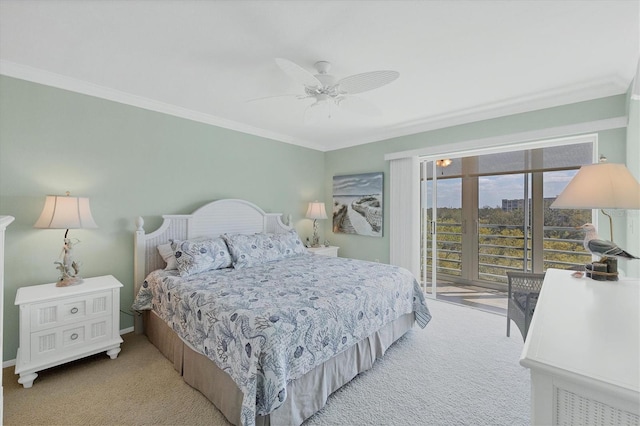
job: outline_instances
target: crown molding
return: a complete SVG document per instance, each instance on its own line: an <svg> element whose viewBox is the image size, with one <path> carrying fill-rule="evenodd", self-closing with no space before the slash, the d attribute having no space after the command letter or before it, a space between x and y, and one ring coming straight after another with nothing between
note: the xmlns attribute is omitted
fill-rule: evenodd
<svg viewBox="0 0 640 426"><path fill-rule="evenodd" d="M0 74L7 76L53 87L149 110L227 129L249 134L320 151L325 151L325 148L312 142L302 140L283 134L252 126L219 117L136 95L47 71L32 67L0 59Z"/></svg>
<svg viewBox="0 0 640 426"><path fill-rule="evenodd" d="M485 104L462 110L458 110L448 113L405 122L388 129L381 129L375 140L360 139L351 141L345 144L335 145L330 150L342 149L363 144L431 131L466 124L550 108L627 93L629 85L622 77L615 75L594 81L566 86L561 88L527 96L515 98L498 102Z"/></svg>

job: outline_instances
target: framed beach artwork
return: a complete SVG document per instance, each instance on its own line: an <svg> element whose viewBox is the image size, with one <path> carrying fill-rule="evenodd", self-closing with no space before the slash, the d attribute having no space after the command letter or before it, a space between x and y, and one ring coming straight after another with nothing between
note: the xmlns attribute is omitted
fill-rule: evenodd
<svg viewBox="0 0 640 426"><path fill-rule="evenodd" d="M383 236L383 173L379 172L337 176L333 176L333 233L339 233L354 234L379 237Z"/></svg>

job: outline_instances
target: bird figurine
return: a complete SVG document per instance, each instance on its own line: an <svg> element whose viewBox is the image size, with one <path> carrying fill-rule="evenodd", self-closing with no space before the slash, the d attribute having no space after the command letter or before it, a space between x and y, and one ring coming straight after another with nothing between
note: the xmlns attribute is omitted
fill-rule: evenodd
<svg viewBox="0 0 640 426"><path fill-rule="evenodd" d="M639 258L625 251L611 241L600 239L594 225L590 223L587 223L581 226L575 228L585 230L585 237L583 244L586 250L595 255L601 258L614 257L625 259L639 259Z"/></svg>

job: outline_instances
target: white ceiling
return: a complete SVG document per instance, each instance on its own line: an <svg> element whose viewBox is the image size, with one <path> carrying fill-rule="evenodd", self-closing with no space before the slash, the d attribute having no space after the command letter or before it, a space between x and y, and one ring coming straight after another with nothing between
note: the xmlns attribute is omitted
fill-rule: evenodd
<svg viewBox="0 0 640 426"><path fill-rule="evenodd" d="M637 67L639 51L639 1L176 1L0 1L0 73L93 95L320 150L331 150L471 121L623 93L627 90ZM329 60L336 78L368 71L389 69L400 71L400 78L387 86L358 95L382 108L383 116L373 118L360 116L341 110L318 124L304 124L303 113L310 101L285 98L246 103L256 97L303 92L273 61L278 57L289 59L312 72L315 61Z"/></svg>

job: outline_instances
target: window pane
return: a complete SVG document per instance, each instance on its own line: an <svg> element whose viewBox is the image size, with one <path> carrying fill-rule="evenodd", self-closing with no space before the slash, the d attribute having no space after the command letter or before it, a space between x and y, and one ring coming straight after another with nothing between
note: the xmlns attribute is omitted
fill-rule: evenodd
<svg viewBox="0 0 640 426"><path fill-rule="evenodd" d="M489 176L479 177L479 191L478 195L479 205L478 244L478 279L497 282L506 282L506 272L510 270L525 270L525 258L530 259L528 247L530 247L529 234L529 223L525 223L525 212L527 207L525 203L525 174L515 174L511 175ZM525 235L527 235L527 240L525 245Z"/></svg>
<svg viewBox="0 0 640 426"><path fill-rule="evenodd" d="M583 265L590 262L591 256L584 248L582 243L584 236L583 232L575 227L592 221L592 211L579 209L549 209L550 205L575 175L578 170L545 172L543 176L544 216L544 240L543 244L544 250L544 269L552 268L565 269Z"/></svg>
<svg viewBox="0 0 640 426"><path fill-rule="evenodd" d="M462 210L461 206L462 194L462 178L453 178L449 179L437 179L437 201L438 205L437 216L437 241L438 257L437 272L460 277L462 269L462 258L461 254L462 246Z"/></svg>

